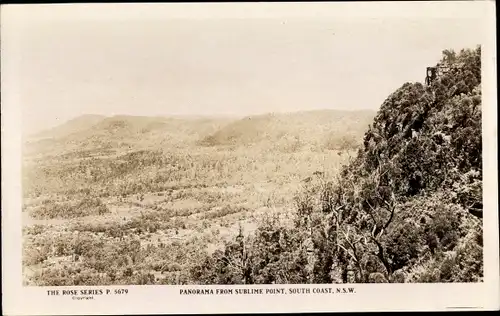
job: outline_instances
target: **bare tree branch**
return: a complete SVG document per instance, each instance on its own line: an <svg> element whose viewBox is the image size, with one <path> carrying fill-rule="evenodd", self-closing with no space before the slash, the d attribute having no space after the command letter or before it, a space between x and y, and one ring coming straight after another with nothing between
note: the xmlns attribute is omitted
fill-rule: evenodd
<svg viewBox="0 0 500 316"><path fill-rule="evenodd" d="M390 274L392 273L390 264L389 263L386 259L384 253L383 247L379 241L374 236L370 236L370 237L375 243L377 245L378 251L379 252L375 253L377 256L381 261L385 267L388 273Z"/></svg>
<svg viewBox="0 0 500 316"><path fill-rule="evenodd" d="M383 227L383 229L386 229L389 225L393 219L395 211L395 206L392 206L392 208L390 210L391 213L389 218Z"/></svg>

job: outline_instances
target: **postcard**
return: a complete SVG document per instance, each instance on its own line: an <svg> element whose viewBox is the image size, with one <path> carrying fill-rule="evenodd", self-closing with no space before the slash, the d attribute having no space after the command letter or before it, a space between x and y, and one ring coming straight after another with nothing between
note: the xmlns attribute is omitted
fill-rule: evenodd
<svg viewBox="0 0 500 316"><path fill-rule="evenodd" d="M3 5L1 10L2 198L2 300L5 315L36 315L273 313L369 311L499 310L499 270L495 3L491 1L430 1L426 2L212 3Z"/></svg>

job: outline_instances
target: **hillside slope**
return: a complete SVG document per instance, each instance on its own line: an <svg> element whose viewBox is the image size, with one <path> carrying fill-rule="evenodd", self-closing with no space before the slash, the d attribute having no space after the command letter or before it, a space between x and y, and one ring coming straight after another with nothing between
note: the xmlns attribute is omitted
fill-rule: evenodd
<svg viewBox="0 0 500 316"><path fill-rule="evenodd" d="M276 113L247 117L233 122L201 140L201 144L207 146L230 145L243 145L245 146L263 143L274 145L286 142L292 140L299 140L304 144L328 145L328 141L334 142L342 137L349 138L353 143L360 140L366 128L373 118L376 113L369 111L315 110L317 111L310 111L290 113Z"/></svg>
<svg viewBox="0 0 500 316"><path fill-rule="evenodd" d="M44 138L28 139L25 144L25 153L29 155L35 153L39 154L48 153L63 153L80 151L125 150L140 149L152 147L158 148L193 143L200 138L214 132L232 120L228 118L178 118L134 116L119 115L111 117L91 117L95 120L88 120L89 116L79 117L51 130L45 132L39 135Z"/></svg>
<svg viewBox="0 0 500 316"><path fill-rule="evenodd" d="M406 83L385 100L364 137L364 143L356 158L345 167L337 179L323 179L311 184L296 199L296 214L291 227L274 218L264 221L254 236L243 240L239 238L192 270L193 278L200 283L296 283L439 282L478 282L483 278L482 219L482 147L481 124L481 52L480 47L459 52L445 51L441 64L450 70L436 79L428 86L418 83Z"/></svg>
<svg viewBox="0 0 500 316"><path fill-rule="evenodd" d="M62 137L76 132L85 130L90 128L105 118L105 116L88 114L87 115L83 115L70 120L60 125L54 127L47 130L42 131L30 137L31 138L39 139L40 138L53 138Z"/></svg>
<svg viewBox="0 0 500 316"><path fill-rule="evenodd" d="M376 113L371 111L348 111L320 110L314 111L280 114L269 114L252 116L241 119L218 117L155 117L119 115L111 117L84 115L27 139L25 143L25 155L38 154L56 154L91 151L97 153L119 151L139 150L153 148L177 148L202 145L210 147L221 146L243 146L256 145L276 148L287 151L292 151L302 147L310 149L347 149L361 144L363 132Z"/></svg>

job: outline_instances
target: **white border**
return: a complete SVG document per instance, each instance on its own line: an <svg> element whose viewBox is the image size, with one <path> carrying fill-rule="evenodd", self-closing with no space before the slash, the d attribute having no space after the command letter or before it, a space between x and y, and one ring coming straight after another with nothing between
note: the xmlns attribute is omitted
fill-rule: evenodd
<svg viewBox="0 0 500 316"><path fill-rule="evenodd" d="M2 26L1 30L2 50L1 67L2 143L2 300L4 313L8 315L108 314L195 313L228 313L353 311L442 310L469 308L481 310L498 309L500 296L499 267L497 176L497 135L495 5L493 1L445 2L314 3L176 4L100 4L58 5L60 10L76 10L80 19L125 19L165 17L180 18L252 18L275 17L400 17L417 18L421 17L452 18L464 17L479 18L483 21L484 41L482 45L483 97L484 215L485 282L476 284L356 284L356 295L305 295L225 296L179 295L180 286L127 286L129 294L122 296L95 297L94 301L74 301L68 296L46 296L47 287L22 287L21 276L21 209L20 179L21 121L17 82L15 56L9 52L9 42L15 40L15 34L9 33L9 23L27 23L34 19L57 19L53 5L2 6L1 15ZM330 287L330 285L301 285L288 287ZM169 10L151 10L147 6L167 7ZM283 285L268 285L259 288L279 288ZM91 287L113 289L122 287ZM223 286L211 286L206 288L220 288ZM229 286L233 288L242 288L245 286Z"/></svg>

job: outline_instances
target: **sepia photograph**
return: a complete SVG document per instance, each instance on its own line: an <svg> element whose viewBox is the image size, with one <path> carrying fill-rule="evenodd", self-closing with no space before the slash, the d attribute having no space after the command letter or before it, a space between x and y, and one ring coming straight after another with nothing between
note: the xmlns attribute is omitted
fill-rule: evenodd
<svg viewBox="0 0 500 316"><path fill-rule="evenodd" d="M18 243L21 261L17 276L24 288L58 288L106 286L182 286L179 294L212 294L210 285L334 285L338 292L353 292L356 284L481 284L485 282L485 219L488 215L498 232L497 205L486 202L484 179L497 171L484 169L486 137L491 137L492 123L485 127L485 106L495 106L491 89L485 101L485 50L491 70L492 49L480 17L464 14L453 17L426 16L297 14L272 14L280 11L250 10L248 16L220 13L225 6L182 5L166 4L137 6L135 11L119 4L87 5L8 5L5 11L7 31L2 27L2 71L6 68L11 104L18 112L19 170ZM272 294L297 294L282 287Z"/></svg>

